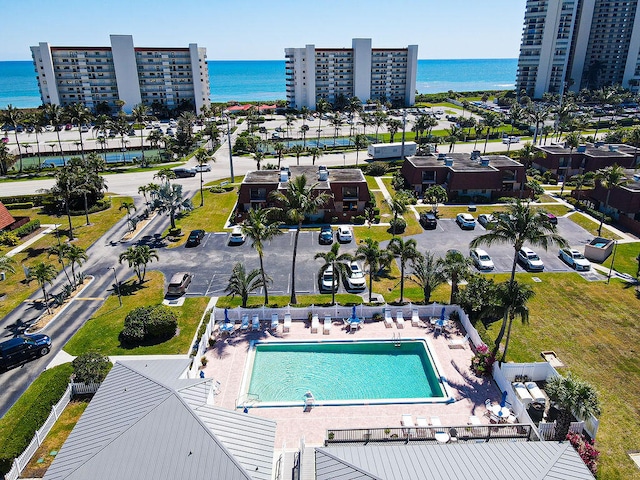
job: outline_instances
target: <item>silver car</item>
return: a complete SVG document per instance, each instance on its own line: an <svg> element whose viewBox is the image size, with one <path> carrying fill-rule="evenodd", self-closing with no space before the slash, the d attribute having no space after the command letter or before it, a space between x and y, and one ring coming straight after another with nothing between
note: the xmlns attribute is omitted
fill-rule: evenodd
<svg viewBox="0 0 640 480"><path fill-rule="evenodd" d="M568 265L578 271L588 271L591 269L591 265L589 261L584 256L584 255L577 250L568 248L564 248L559 250L559 257Z"/></svg>
<svg viewBox="0 0 640 480"><path fill-rule="evenodd" d="M487 252L483 250L478 248L470 249L470 256L475 266L480 270L494 270L494 264Z"/></svg>

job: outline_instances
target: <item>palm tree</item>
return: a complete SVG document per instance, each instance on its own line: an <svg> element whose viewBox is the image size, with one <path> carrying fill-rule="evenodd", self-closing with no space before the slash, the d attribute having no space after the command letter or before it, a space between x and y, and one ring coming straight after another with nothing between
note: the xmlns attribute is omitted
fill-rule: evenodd
<svg viewBox="0 0 640 480"><path fill-rule="evenodd" d="M295 121L295 116L291 114L286 114L285 117L285 121L287 133L287 137L291 138L291 134L290 131L291 127Z"/></svg>
<svg viewBox="0 0 640 480"><path fill-rule="evenodd" d="M194 209L190 199L184 198L182 190L182 185L176 184L163 183L155 193L152 208L156 209L161 213L168 213L170 217L171 228L176 230L175 216L183 210L188 211Z"/></svg>
<svg viewBox="0 0 640 480"><path fill-rule="evenodd" d="M151 263L154 259L158 260L159 258L156 250L146 245L139 245L130 247L119 255L119 263L121 264L126 261L130 269L131 267L138 278L138 284L143 285L146 273L147 264Z"/></svg>
<svg viewBox="0 0 640 480"><path fill-rule="evenodd" d="M628 132L627 139L628 143L634 147L634 160L633 164L634 168L638 168L638 147L640 147L640 127L635 126Z"/></svg>
<svg viewBox="0 0 640 480"><path fill-rule="evenodd" d="M491 129L495 129L499 128L502 124L501 119L496 115L492 114L488 114L484 120L484 124L487 129L483 154L486 153L487 144L490 135Z"/></svg>
<svg viewBox="0 0 640 480"><path fill-rule="evenodd" d="M358 166L358 161L359 153L360 149L362 149L368 146L369 142L368 138L363 134L357 134L354 139L354 143L356 150L356 166Z"/></svg>
<svg viewBox="0 0 640 480"><path fill-rule="evenodd" d="M159 189L159 185L151 183L144 185L138 187L138 193L143 195L146 204L148 209L150 207L150 203L147 194L151 194Z"/></svg>
<svg viewBox="0 0 640 480"><path fill-rule="evenodd" d="M479 138L482 134L484 130L484 122L485 121L481 120L474 126L475 137L474 144L474 150L475 150L477 146L477 142Z"/></svg>
<svg viewBox="0 0 640 480"><path fill-rule="evenodd" d="M300 128L300 133L302 134L303 138L303 145L306 149L306 135L310 128L309 125L303 124Z"/></svg>
<svg viewBox="0 0 640 480"><path fill-rule="evenodd" d="M140 143L142 159L142 164L146 166L144 148L144 139L145 123L148 119L150 110L147 106L141 103L142 104L135 105L132 109L131 115L134 120L134 122L140 126L140 131L141 141Z"/></svg>
<svg viewBox="0 0 640 480"><path fill-rule="evenodd" d="M84 249L76 245L70 245L70 246L66 253L67 258L71 267L74 284L74 289L76 285L75 265L81 266L84 262L88 260L88 257Z"/></svg>
<svg viewBox="0 0 640 480"><path fill-rule="evenodd" d="M65 112L66 116L70 123L77 123L80 138L81 154L83 161L84 159L84 149L82 131L82 127L93 119L93 116L88 108L83 103L77 102L66 107Z"/></svg>
<svg viewBox="0 0 640 480"><path fill-rule="evenodd" d="M123 201L122 200L119 210L126 210L127 216L127 221L130 226L132 232L134 229L133 224L131 220L130 212L133 211L138 210L133 202Z"/></svg>
<svg viewBox="0 0 640 480"><path fill-rule="evenodd" d="M562 197L564 189L565 184L567 179L567 174L568 170L572 167L572 158L573 150L579 146L583 141L582 137L580 133L576 131L571 132L565 136L565 144L570 147L570 152L569 163L562 178L562 183L560 195Z"/></svg>
<svg viewBox="0 0 640 480"><path fill-rule="evenodd" d="M57 275L57 270L53 265L40 262L29 269L29 273L27 277L27 283L29 283L35 279L38 283L43 293L44 301L48 313L52 313L49 306L49 297L46 288L47 283L53 286L53 281Z"/></svg>
<svg viewBox="0 0 640 480"><path fill-rule="evenodd" d="M15 260L12 258L5 255L1 256L0 257L0 271L7 271L11 273L15 273L15 269L13 265L15 264Z"/></svg>
<svg viewBox="0 0 640 480"><path fill-rule="evenodd" d="M36 137L37 152L38 158L38 168L41 169L41 153L39 139L39 135L44 132L45 119L44 118L44 112L41 110L37 110L27 116L27 123L32 127Z"/></svg>
<svg viewBox="0 0 640 480"><path fill-rule="evenodd" d="M436 258L430 251L426 251L424 255L418 254L415 259L412 259L412 270L413 280L422 288L424 296L424 304L429 303L431 294L433 290L446 281L446 278L443 271L443 262Z"/></svg>
<svg viewBox="0 0 640 480"><path fill-rule="evenodd" d="M519 103L515 103L510 107L508 116L511 123L511 129L510 136L513 136L514 129L516 124L525 119L526 113L525 109L518 104ZM509 152L510 148L511 142L509 142L507 152Z"/></svg>
<svg viewBox="0 0 640 480"><path fill-rule="evenodd" d="M472 263L470 259L466 257L458 250L448 250L442 262L442 272L446 279L451 281L451 289L450 304L455 303L457 294L459 289L458 287L459 281L469 278L471 274L471 267Z"/></svg>
<svg viewBox="0 0 640 480"><path fill-rule="evenodd" d="M273 145L274 150L278 157L278 168L280 168L283 154L285 153L287 149L283 142L278 142Z"/></svg>
<svg viewBox="0 0 640 480"><path fill-rule="evenodd" d="M316 103L316 114L317 112L319 122L318 127L317 138L317 142L316 146L319 147L319 143L321 130L321 125L322 115L330 110L331 106L324 98L319 98Z"/></svg>
<svg viewBox="0 0 640 480"><path fill-rule="evenodd" d="M298 303L295 290L295 277L296 259L299 235L304 219L308 216L315 214L319 208L325 205L330 198L329 194L313 192L317 184L308 185L306 176L301 175L287 182L287 187L284 192L274 191L270 194L272 200L278 203L280 207L273 207L273 211L278 214L282 218L297 225L294 241L291 280L291 293L290 304Z"/></svg>
<svg viewBox="0 0 640 480"><path fill-rule="evenodd" d="M477 237L470 242L470 247L475 248L482 245L490 246L496 243L513 245L514 251L510 281L514 283L518 252L526 242L534 246L540 246L546 250L550 244L554 243L561 247L567 246L566 240L557 233L556 226L550 223L545 212L532 209L529 203L519 199L510 202L505 212L494 212L495 224L492 230L485 234Z"/></svg>
<svg viewBox="0 0 640 480"><path fill-rule="evenodd" d="M341 127L343 124L342 120L339 114L337 113L330 118L330 124L333 126L334 130L334 140L333 145L335 148L338 134L341 129Z"/></svg>
<svg viewBox="0 0 640 480"><path fill-rule="evenodd" d="M593 386L569 374L566 378L560 375L550 378L545 385L545 391L551 400L560 407L557 420L555 432L555 440L560 441L565 441L574 414L581 419L586 419L592 415L599 415L601 411L597 392Z"/></svg>
<svg viewBox="0 0 640 480"><path fill-rule="evenodd" d="M386 251L381 250L379 246L379 242L367 236L364 240L364 244L359 245L356 254L356 259L361 260L369 267L369 303L371 303L373 291L372 290L374 277L386 261Z"/></svg>
<svg viewBox="0 0 640 480"><path fill-rule="evenodd" d="M446 130L448 134L446 139L449 143L449 151L451 154L454 150L455 143L463 137L464 133L463 129L454 124L451 124L451 127Z"/></svg>
<svg viewBox="0 0 640 480"><path fill-rule="evenodd" d="M268 282L263 261L264 247L264 243L283 233L275 222L269 222L268 213L267 209L251 209L246 219L241 225L243 234L252 240L251 246L255 249L259 256L260 266L260 270L262 277L262 281L264 288L264 304L268 305L269 301L268 290L267 286Z"/></svg>
<svg viewBox="0 0 640 480"><path fill-rule="evenodd" d="M317 147L313 147L309 149L309 152L312 156L312 165L316 165L315 164L316 159L321 157L324 153L323 150Z"/></svg>
<svg viewBox="0 0 640 480"><path fill-rule="evenodd" d="M333 271L332 298L332 305L335 305L335 295L337 288L337 280L339 275L343 280L349 275L350 269L349 263L355 258L349 253L339 254L340 243L334 243L328 252L320 252L315 254L314 259L322 258L325 261L319 272L319 278L321 278L330 265Z"/></svg>
<svg viewBox="0 0 640 480"><path fill-rule="evenodd" d="M215 164L215 157L211 157L208 151L203 148L199 148L194 152L194 156L197 162L200 167L200 184L201 202L200 207L204 206L204 202L203 185L204 184L203 177L203 171L202 167L206 164L212 159Z"/></svg>
<svg viewBox="0 0 640 480"><path fill-rule="evenodd" d="M387 120L386 118L386 123L387 129L390 135L390 142L392 143L394 142L394 138L398 131L402 126L402 122L400 120L393 118L388 118Z"/></svg>
<svg viewBox="0 0 640 480"><path fill-rule="evenodd" d="M396 237L391 239L387 247L387 248L393 255L399 259L400 263L401 278L400 279L400 303L403 303L404 297L403 298L404 290L405 267L408 261L413 261L420 255L417 249L417 242L413 239L403 240Z"/></svg>
<svg viewBox="0 0 640 480"><path fill-rule="evenodd" d="M299 159L301 154L305 152L305 148L301 145L294 145L288 150L296 156L296 164L299 165Z"/></svg>
<svg viewBox="0 0 640 480"><path fill-rule="evenodd" d="M525 167L525 169L530 169L533 159L535 159L539 151L531 142L526 142L518 153L518 157L521 162Z"/></svg>
<svg viewBox="0 0 640 480"><path fill-rule="evenodd" d="M234 265L231 276L226 287L225 292L231 293L233 299L236 295L241 297L243 309L247 307L248 298L250 293L260 288L264 287L266 292L266 285L264 282L263 278L259 269L254 269L247 275L244 265L239 262ZM268 282L272 282L270 278L266 277Z"/></svg>
<svg viewBox="0 0 640 480"><path fill-rule="evenodd" d="M399 216L404 214L407 210L407 205L409 204L409 200L404 192L399 192L388 201L389 207L393 215L393 229L392 233L395 237L396 231L396 226L397 220Z"/></svg>
<svg viewBox="0 0 640 480"><path fill-rule="evenodd" d="M598 236L600 236L604 220L605 213L608 209L611 192L613 189L618 188L627 184L629 180L625 176L624 168L616 164L615 165L598 170L594 178L599 181L601 187L607 190L607 193L605 203L605 207L602 213L598 230Z"/></svg>
<svg viewBox="0 0 640 480"><path fill-rule="evenodd" d="M18 149L19 162L20 162L19 172L22 173L23 167L21 148L17 133L18 133L18 125L20 125L24 118L23 112L9 104L6 109L2 112L1 121L12 126L14 130L15 139Z"/></svg>
<svg viewBox="0 0 640 480"><path fill-rule="evenodd" d="M45 115L50 124L53 125L56 132L58 143L60 150L63 162L63 166L67 165L66 164L65 157L63 152L62 145L60 138L59 127L63 121L63 112L62 107L56 104L50 103L45 105Z"/></svg>
<svg viewBox="0 0 640 480"><path fill-rule="evenodd" d="M539 130L539 126L545 122L549 116L550 112L550 108L537 104L533 104L527 109L527 114L529 118L535 125L534 135L532 144L535 145L538 138Z"/></svg>
<svg viewBox="0 0 640 480"><path fill-rule="evenodd" d="M62 267L64 273L70 285L72 282L67 272L66 267L64 260L68 258L68 253L70 248L70 244L66 243L60 243L57 245L53 245L47 249L47 255L49 259L52 255L56 255L58 257L58 261Z"/></svg>
<svg viewBox="0 0 640 480"><path fill-rule="evenodd" d="M526 304L535 294L534 290L528 285L514 281L512 282L505 282L498 285L496 291L497 295L497 299L504 311L503 321L498 335L496 339L493 351L494 355L499 351L500 346L505 330L505 326L508 322L504 351L502 357L502 362L505 362L511 334L512 325L515 318L519 316L524 325L528 322L529 314L529 310Z"/></svg>
<svg viewBox="0 0 640 480"><path fill-rule="evenodd" d="M172 169L168 168L163 168L159 170L153 175L154 180L156 178L160 179L163 184L166 183L170 183L170 180L176 178L176 174L175 173Z"/></svg>
<svg viewBox="0 0 640 480"><path fill-rule="evenodd" d="M48 190L53 196L63 200L69 225L69 233L68 235L70 240L74 240L72 221L70 211L70 204L72 196L76 194L75 173L72 168L62 168L55 171L55 178L56 182L52 188Z"/></svg>
<svg viewBox="0 0 640 480"><path fill-rule="evenodd" d="M386 115L384 112L380 111L376 111L373 116L373 122L376 127L376 141L378 141L378 136L379 128L385 123Z"/></svg>

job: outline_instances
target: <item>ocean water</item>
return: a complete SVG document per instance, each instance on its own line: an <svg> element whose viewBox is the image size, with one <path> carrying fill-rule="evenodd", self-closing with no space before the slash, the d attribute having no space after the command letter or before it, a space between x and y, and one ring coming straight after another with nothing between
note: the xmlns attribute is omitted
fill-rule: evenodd
<svg viewBox="0 0 640 480"><path fill-rule="evenodd" d="M421 93L437 93L442 92L510 89L514 87L518 59L456 59L454 60L418 60L416 88ZM210 98L212 102L241 101L272 101L286 98L284 60L269 60L265 61L208 61L211 91ZM32 62L28 61L0 61L0 109L9 104L20 108L37 107L41 102Z"/></svg>

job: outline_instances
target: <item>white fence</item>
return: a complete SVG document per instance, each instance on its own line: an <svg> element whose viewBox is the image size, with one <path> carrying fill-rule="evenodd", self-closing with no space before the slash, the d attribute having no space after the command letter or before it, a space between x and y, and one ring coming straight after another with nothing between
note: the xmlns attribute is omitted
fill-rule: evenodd
<svg viewBox="0 0 640 480"><path fill-rule="evenodd" d="M98 390L99 384L90 384L86 385L72 382L67 387L62 397L57 404L53 406L50 414L45 422L40 429L36 430L35 434L28 446L14 461L13 466L5 476L5 480L14 480L18 479L20 475L44 440L51 429L74 395L94 393Z"/></svg>

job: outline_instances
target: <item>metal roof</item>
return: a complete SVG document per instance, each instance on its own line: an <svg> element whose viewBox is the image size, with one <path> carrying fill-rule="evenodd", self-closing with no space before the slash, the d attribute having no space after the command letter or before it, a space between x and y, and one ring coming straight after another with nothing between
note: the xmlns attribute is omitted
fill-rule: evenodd
<svg viewBox="0 0 640 480"><path fill-rule="evenodd" d="M401 480L409 478L416 480L453 480L475 478L491 478L495 480L519 480L577 479L594 480L593 476L569 443L545 442L498 442L492 443L435 445L387 445L333 446L316 449L316 471L318 480L349 479L366 479Z"/></svg>
<svg viewBox="0 0 640 480"><path fill-rule="evenodd" d="M154 480L196 477L206 474L212 478L265 480L271 477L275 431L275 422L262 420L203 404L206 399L204 392L210 381L200 379L196 385L190 380L182 380L184 386L179 392L163 384L161 380L163 370L169 377L166 382L174 385L176 372L183 372L183 360L171 365L162 360L154 366L152 361L116 363L71 433L44 478L48 479L87 479L97 480L118 479ZM239 440L235 437L252 439L254 445L259 441L258 449L239 452ZM235 435L224 435L225 429L233 431ZM223 433L220 438L215 433L216 428ZM268 461L264 460L268 450L271 456ZM234 453L242 453L242 458L236 458Z"/></svg>

